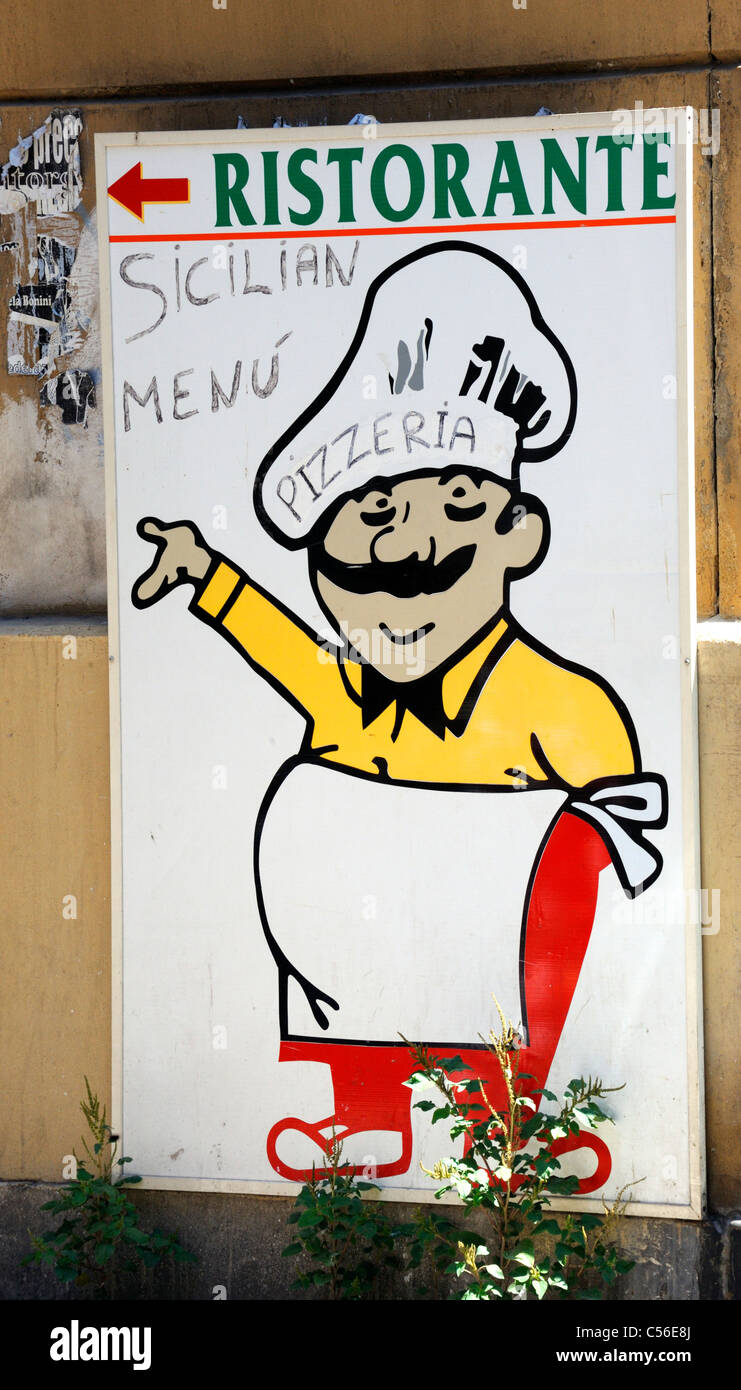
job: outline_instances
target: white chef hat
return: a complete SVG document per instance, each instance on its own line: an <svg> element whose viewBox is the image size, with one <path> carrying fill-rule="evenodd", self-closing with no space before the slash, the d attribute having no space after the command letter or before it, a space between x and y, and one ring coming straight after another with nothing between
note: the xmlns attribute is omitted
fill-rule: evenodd
<svg viewBox="0 0 741 1390"><path fill-rule="evenodd" d="M456 466L479 469L508 482L517 482L520 463L552 457L570 437L576 412L576 382L569 356L542 318L530 288L511 266L488 249L467 242L445 241L408 254L385 269L370 285L352 344L326 386L271 448L258 469L254 492L256 510L264 526L287 547L302 546L324 513L346 494L357 491L376 479L389 481L414 472ZM368 381L375 382L375 398L369 401Z"/></svg>

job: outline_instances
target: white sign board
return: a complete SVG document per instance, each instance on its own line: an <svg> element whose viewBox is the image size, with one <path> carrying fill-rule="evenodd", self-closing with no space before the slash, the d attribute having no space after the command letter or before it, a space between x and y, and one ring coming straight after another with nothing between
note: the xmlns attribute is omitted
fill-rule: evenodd
<svg viewBox="0 0 741 1390"><path fill-rule="evenodd" d="M574 1076L598 1074L611 1087L615 1126L601 1143L567 1155L587 1205L630 1184L631 1210L697 1217L702 1204L699 939L714 919L698 880L691 428L690 156L687 113L645 113L637 128L610 114L495 122L97 137L106 388L113 755L115 1102L126 1149L150 1186L288 1193L316 1163L334 1126L348 1159L394 1196L432 1196L428 1168L450 1143L412 1104L404 1037L466 1060L499 1091L481 1037L497 1024L494 996L521 1034L520 1069L557 1092Z"/></svg>

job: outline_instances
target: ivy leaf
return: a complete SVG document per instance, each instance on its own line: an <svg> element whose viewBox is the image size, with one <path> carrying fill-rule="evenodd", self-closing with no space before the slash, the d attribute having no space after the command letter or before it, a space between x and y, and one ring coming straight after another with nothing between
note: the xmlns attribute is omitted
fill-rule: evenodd
<svg viewBox="0 0 741 1390"><path fill-rule="evenodd" d="M314 1210L308 1210L301 1214L298 1223L299 1228L314 1227L320 1224L324 1219L323 1215L318 1211Z"/></svg>
<svg viewBox="0 0 741 1390"><path fill-rule="evenodd" d="M464 1063L461 1057L457 1055L450 1058L438 1058L440 1068L448 1074L453 1074L465 1071L472 1071L471 1067Z"/></svg>
<svg viewBox="0 0 741 1390"><path fill-rule="evenodd" d="M189 1263L194 1264L198 1263L198 1257L193 1253L185 1249L179 1245L176 1245L173 1250L174 1260L179 1263Z"/></svg>
<svg viewBox="0 0 741 1390"><path fill-rule="evenodd" d="M560 1166L557 1159L554 1159L549 1153L545 1153L538 1156L532 1160L532 1168L539 1177L547 1177L556 1167Z"/></svg>
<svg viewBox="0 0 741 1390"><path fill-rule="evenodd" d="M552 1140L556 1140L567 1137L568 1131L565 1127L559 1124L557 1124L550 1127L550 1135Z"/></svg>
<svg viewBox="0 0 741 1390"><path fill-rule="evenodd" d="M547 1218L538 1223L534 1230L534 1234L546 1233L560 1236L560 1228L556 1220L552 1218Z"/></svg>
<svg viewBox="0 0 741 1390"><path fill-rule="evenodd" d="M148 1234L136 1227L128 1227L124 1233L127 1239L139 1246L143 1246L147 1244L149 1240Z"/></svg>

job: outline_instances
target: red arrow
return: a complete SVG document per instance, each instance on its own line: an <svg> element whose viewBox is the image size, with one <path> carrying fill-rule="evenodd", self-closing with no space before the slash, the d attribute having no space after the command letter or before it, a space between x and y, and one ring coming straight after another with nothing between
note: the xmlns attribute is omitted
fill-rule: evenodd
<svg viewBox="0 0 741 1390"><path fill-rule="evenodd" d="M143 204L148 203L185 203L190 201L190 180L186 178L162 178L144 179L142 175L142 165L139 161L108 187L108 193L112 198L141 221L143 221Z"/></svg>

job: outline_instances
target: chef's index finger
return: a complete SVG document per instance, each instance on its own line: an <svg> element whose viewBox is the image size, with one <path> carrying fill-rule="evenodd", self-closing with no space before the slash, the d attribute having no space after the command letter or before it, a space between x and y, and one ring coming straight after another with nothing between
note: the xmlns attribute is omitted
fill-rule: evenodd
<svg viewBox="0 0 741 1390"><path fill-rule="evenodd" d="M168 528L164 524L164 523L153 517L149 517L141 520L137 525L137 531L142 538L149 539L165 539L165 533Z"/></svg>

